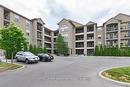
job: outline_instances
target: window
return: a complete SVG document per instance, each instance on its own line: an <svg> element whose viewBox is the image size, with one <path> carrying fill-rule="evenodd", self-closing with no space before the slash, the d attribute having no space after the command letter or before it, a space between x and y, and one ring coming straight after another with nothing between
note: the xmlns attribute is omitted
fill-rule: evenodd
<svg viewBox="0 0 130 87"><path fill-rule="evenodd" d="M130 29L130 22L128 22L128 29Z"/></svg>
<svg viewBox="0 0 130 87"><path fill-rule="evenodd" d="M103 44L101 43L103 42L98 42L99 45Z"/></svg>
<svg viewBox="0 0 130 87"><path fill-rule="evenodd" d="M42 33L38 31L37 32L37 38L42 39Z"/></svg>
<svg viewBox="0 0 130 87"><path fill-rule="evenodd" d="M26 33L27 36L29 36L29 33Z"/></svg>
<svg viewBox="0 0 130 87"><path fill-rule="evenodd" d="M101 39L101 35L98 35L98 39Z"/></svg>
<svg viewBox="0 0 130 87"><path fill-rule="evenodd" d="M15 18L15 22L19 22L20 17L18 15L14 15L16 16L13 18Z"/></svg>
<svg viewBox="0 0 130 87"><path fill-rule="evenodd" d="M37 23L37 30L42 31L42 24L41 23Z"/></svg>
<svg viewBox="0 0 130 87"><path fill-rule="evenodd" d="M29 20L25 20L25 27L26 35L29 36L30 30L30 21Z"/></svg>
<svg viewBox="0 0 130 87"><path fill-rule="evenodd" d="M97 31L101 31L102 29L103 28L99 27L98 26Z"/></svg>
<svg viewBox="0 0 130 87"><path fill-rule="evenodd" d="M30 23L30 22L31 21L27 20L25 21L28 26Z"/></svg>

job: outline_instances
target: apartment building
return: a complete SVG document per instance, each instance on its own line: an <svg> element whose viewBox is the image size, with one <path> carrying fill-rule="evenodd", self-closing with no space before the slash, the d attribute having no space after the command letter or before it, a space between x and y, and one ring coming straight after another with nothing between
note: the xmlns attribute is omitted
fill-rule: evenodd
<svg viewBox="0 0 130 87"><path fill-rule="evenodd" d="M125 14L120 13L114 17L110 18L108 21L104 22L102 26L97 26L97 23L95 23L91 21L89 22L85 25L79 23L68 19L63 19L58 23L59 27L59 32L64 38L67 43L68 43L70 54L75 55L75 54L79 54L92 55L94 51L96 45L101 45L99 44L106 45L108 47L114 46L118 46L119 48L126 45L130 46L130 15L127 15Z"/></svg>
<svg viewBox="0 0 130 87"><path fill-rule="evenodd" d="M55 31L51 31L53 30L47 28L46 26L44 29L44 47L46 47L48 51L48 53L54 54L54 46L56 38L56 36ZM56 31L57 31L57 30L56 29Z"/></svg>
<svg viewBox="0 0 130 87"><path fill-rule="evenodd" d="M28 44L36 45L37 46L42 47L46 47L49 53L56 54L55 45L56 38L59 32L64 38L64 41L68 44L69 50L69 54L72 55L93 55L94 51L96 45L101 45L99 44L106 45L107 47L116 46L121 47L126 45L130 46L130 15L128 15L120 13L114 17L111 18L105 22L104 22L102 26L97 26L97 23L91 21L86 24L82 24L69 19L66 19L64 18L58 23L59 27L58 29L54 31L46 27L45 28L45 24L41 18L39 18L29 19L7 8L1 5L0 6L0 26L2 27L6 26L11 22L13 22L21 28L27 40Z"/></svg>
<svg viewBox="0 0 130 87"><path fill-rule="evenodd" d="M41 18L39 18L29 19L17 13L12 10L5 7L1 5L0 6L0 27L2 27L6 26L11 22L15 23L15 24L21 28L23 32L28 44L30 44L35 45L39 47L43 47L46 46L48 50L49 53L53 53L52 46L53 37L53 33L52 30L49 29L44 26L45 24Z"/></svg>
<svg viewBox="0 0 130 87"><path fill-rule="evenodd" d="M128 15L120 13L121 14L119 14L114 17L113 17L104 23L103 26L105 31L105 35L103 36L105 36L105 40L104 40L106 45L110 47L110 46L115 45L113 46L118 45L119 48L123 46L127 46L126 45L130 46L130 15Z"/></svg>
<svg viewBox="0 0 130 87"><path fill-rule="evenodd" d="M58 23L59 27L59 33L63 36L65 41L68 45L69 49L69 54L73 55L77 54L78 55L92 55L94 51L94 49L96 45L96 34L97 24L93 22L89 21L91 22L89 22L85 25L82 24L71 20L69 19L65 19L65 18L63 19Z"/></svg>

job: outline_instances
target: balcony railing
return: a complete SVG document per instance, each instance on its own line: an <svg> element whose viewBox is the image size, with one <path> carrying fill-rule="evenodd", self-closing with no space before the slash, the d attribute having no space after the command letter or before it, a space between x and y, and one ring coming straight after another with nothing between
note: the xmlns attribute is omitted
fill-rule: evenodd
<svg viewBox="0 0 130 87"><path fill-rule="evenodd" d="M88 37L87 39L89 40L93 40L95 38L93 37Z"/></svg>
<svg viewBox="0 0 130 87"><path fill-rule="evenodd" d="M76 38L76 40L84 40L84 38Z"/></svg>

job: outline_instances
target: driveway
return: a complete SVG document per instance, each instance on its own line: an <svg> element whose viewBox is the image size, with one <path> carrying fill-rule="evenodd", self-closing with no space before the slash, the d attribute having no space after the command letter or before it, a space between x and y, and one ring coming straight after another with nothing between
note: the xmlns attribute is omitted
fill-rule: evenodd
<svg viewBox="0 0 130 87"><path fill-rule="evenodd" d="M125 87L127 86L122 86L115 83L110 82L103 79L98 76L98 71L99 73L102 69L109 68L115 66L130 65L130 60L129 58L125 58L107 57L87 57L80 56L76 57L56 57L54 61L55 62L40 62L37 64L32 64L26 65L25 63L25 68L15 71L9 71L0 73L0 87ZM23 62L22 64L24 64Z"/></svg>

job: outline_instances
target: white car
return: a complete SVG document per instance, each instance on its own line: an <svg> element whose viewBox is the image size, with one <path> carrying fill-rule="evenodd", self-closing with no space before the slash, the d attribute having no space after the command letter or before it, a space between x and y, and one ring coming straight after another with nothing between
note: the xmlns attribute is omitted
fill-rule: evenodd
<svg viewBox="0 0 130 87"><path fill-rule="evenodd" d="M38 63L39 59L39 57L30 52L25 52L19 51L21 52L17 52L17 55L16 53L15 57L17 61L18 62L22 61L26 63L27 64L33 62Z"/></svg>

